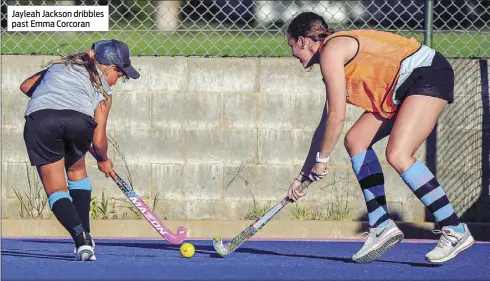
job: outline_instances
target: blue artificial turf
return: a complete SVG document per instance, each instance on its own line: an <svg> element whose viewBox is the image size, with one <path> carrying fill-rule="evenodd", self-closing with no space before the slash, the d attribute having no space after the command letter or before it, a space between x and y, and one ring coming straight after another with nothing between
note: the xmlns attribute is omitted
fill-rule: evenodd
<svg viewBox="0 0 490 281"><path fill-rule="evenodd" d="M196 252L192 258L183 258L179 252L179 245L172 245L162 240L128 240L96 239L96 249L97 262L73 262L73 241L66 239L19 239L3 238L2 243L2 280L198 280L490 280L490 243L477 243L453 259L441 265L428 263L424 259L425 254L435 246L436 240L432 243L414 243L404 242L384 254L379 261L364 265L353 263L350 257L362 246L362 242L279 241L249 241L235 252L225 258L215 255L211 240L186 241L195 244Z"/></svg>

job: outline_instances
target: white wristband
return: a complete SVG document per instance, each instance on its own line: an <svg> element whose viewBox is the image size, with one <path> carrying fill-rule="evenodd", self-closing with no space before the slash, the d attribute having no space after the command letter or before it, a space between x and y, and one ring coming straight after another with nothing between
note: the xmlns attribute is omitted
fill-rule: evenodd
<svg viewBox="0 0 490 281"><path fill-rule="evenodd" d="M329 158L330 158L329 156L326 158L322 158L321 159L320 154L321 153L317 152L316 157L316 162L319 163L328 164Z"/></svg>

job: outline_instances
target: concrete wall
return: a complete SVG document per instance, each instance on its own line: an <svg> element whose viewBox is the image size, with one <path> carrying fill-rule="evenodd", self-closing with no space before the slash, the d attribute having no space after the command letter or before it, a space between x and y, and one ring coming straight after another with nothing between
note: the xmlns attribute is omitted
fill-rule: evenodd
<svg viewBox="0 0 490 281"><path fill-rule="evenodd" d="M201 58L135 57L132 62L142 74L139 80L120 84L115 87L113 107L111 111L108 132L118 148L111 147L110 154L115 164L115 170L126 178L130 175L137 193L144 197L150 206L157 197L156 211L162 218L171 219L235 220L245 218L250 212L254 197L261 206L268 203L274 204L285 196L291 179L300 171L310 147L312 136L320 121L325 100L325 91L318 68L306 72L293 58ZM489 126L488 89L482 92L481 66L488 67L480 60L452 60L457 79L456 102L448 107L441 119L435 140L423 145L416 154L417 158L425 161L426 155L459 214L472 221L488 221L488 156ZM2 218L19 218L20 204L13 189L28 192L36 184L37 176L31 172L31 186L27 179L28 160L22 134L24 121L23 115L28 99L18 89L21 82L52 57L39 56L2 56ZM277 219L293 219L298 208L305 208L309 213L321 214L328 219L364 219L366 211L362 195L351 169L350 160L342 144L343 137L362 111L349 105L347 124L342 137L332 155L329 175L323 180L312 185L306 197L297 204L289 204ZM397 219L408 221L423 221L427 219L423 206L386 161L384 154L387 138L374 146L384 168L388 204L391 212ZM105 178L97 169L95 161L88 157L88 169L94 188L94 194L100 199L102 193L110 198L110 207L116 210L117 218L134 218L123 195L111 180ZM45 210L46 217L50 217L50 212Z"/></svg>

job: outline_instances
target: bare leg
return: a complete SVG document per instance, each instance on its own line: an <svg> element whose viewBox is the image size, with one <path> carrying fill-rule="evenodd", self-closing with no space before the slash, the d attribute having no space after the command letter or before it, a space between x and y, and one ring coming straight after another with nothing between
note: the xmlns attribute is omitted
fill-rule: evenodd
<svg viewBox="0 0 490 281"><path fill-rule="evenodd" d="M87 177L87 174L85 162L85 156L76 161L72 166L66 168L67 176L70 181L79 181Z"/></svg>
<svg viewBox="0 0 490 281"><path fill-rule="evenodd" d="M426 96L414 95L407 98L402 105L391 134L386 152L388 161L401 175L404 181L427 208L431 211L440 227L443 228L440 242L433 250L426 255L426 259L432 262L443 262L453 258L459 253L473 244L474 240L466 226L460 222L459 218L455 213L444 191L430 170L421 162L416 160L413 156L422 143L429 135L435 126L440 114L447 104L446 100Z"/></svg>
<svg viewBox="0 0 490 281"><path fill-rule="evenodd" d="M406 98L401 107L391 133L386 152L388 162L401 174L411 166L416 160L413 156L420 146L427 138L432 131L440 115L447 104L447 101L433 97L413 95Z"/></svg>
<svg viewBox="0 0 490 281"><path fill-rule="evenodd" d="M421 162L416 160L413 156L422 143L429 135L435 126L438 118L444 108L447 104L447 101L429 96L414 95L409 97L403 102L392 130L386 151L387 160L400 175L415 194L433 214L437 222L443 227L448 225L459 226L459 230L463 230L460 222L442 188L428 168Z"/></svg>
<svg viewBox="0 0 490 281"><path fill-rule="evenodd" d="M46 193L49 196L56 192L67 192L67 186L65 178L64 165L64 158L56 162L40 166L36 166L43 185Z"/></svg>
<svg viewBox="0 0 490 281"><path fill-rule="evenodd" d="M396 115L391 119L385 119L375 113L365 112L360 117L356 123L351 128L346 135L344 142L344 146L346 147L347 151L351 157L368 149L378 141L384 138L390 134Z"/></svg>

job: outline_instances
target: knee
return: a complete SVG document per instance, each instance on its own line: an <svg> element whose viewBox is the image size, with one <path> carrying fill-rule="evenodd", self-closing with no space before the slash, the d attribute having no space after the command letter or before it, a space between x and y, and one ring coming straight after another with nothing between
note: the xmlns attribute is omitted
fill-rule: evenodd
<svg viewBox="0 0 490 281"><path fill-rule="evenodd" d="M351 155L355 154L356 146L356 141L353 133L348 132L345 137L344 140L344 146L349 154Z"/></svg>
<svg viewBox="0 0 490 281"><path fill-rule="evenodd" d="M393 146L388 145L386 148L385 154L387 162L392 166L396 165L397 161L402 153L401 150Z"/></svg>
<svg viewBox="0 0 490 281"><path fill-rule="evenodd" d="M73 166L66 170L68 180L73 181L79 181L87 177L88 175L85 166L81 167L73 167Z"/></svg>
<svg viewBox="0 0 490 281"><path fill-rule="evenodd" d="M404 163L409 162L412 157L412 156L408 150L400 148L399 146L392 145L388 145L386 149L386 157L387 161L393 168L399 172L402 172L405 168L406 164Z"/></svg>
<svg viewBox="0 0 490 281"><path fill-rule="evenodd" d="M361 142L359 142L359 138L353 133L348 132L345 137L344 140L344 146L349 154L351 156L355 155L361 152L363 152L369 149L369 145L366 145Z"/></svg>

